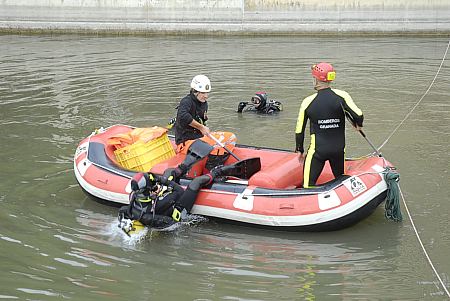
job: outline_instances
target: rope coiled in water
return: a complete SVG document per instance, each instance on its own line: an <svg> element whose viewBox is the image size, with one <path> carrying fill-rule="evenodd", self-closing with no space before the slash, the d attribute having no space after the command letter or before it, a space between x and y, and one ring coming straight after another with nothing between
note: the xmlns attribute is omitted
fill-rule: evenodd
<svg viewBox="0 0 450 301"><path fill-rule="evenodd" d="M389 168L387 168L384 174L384 178L386 182L387 186L387 196L385 204L385 216L387 219L399 222L403 219L400 206L400 191L398 182L399 182L400 177L399 173L396 172Z"/></svg>

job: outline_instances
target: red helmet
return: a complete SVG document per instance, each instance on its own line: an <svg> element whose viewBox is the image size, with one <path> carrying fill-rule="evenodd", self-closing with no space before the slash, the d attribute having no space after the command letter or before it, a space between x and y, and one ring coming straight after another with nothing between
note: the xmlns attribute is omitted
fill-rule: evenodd
<svg viewBox="0 0 450 301"><path fill-rule="evenodd" d="M332 65L328 63L322 62L320 63L312 66L311 68L312 72L312 76L319 80L320 81L326 82L330 82L334 80L336 75L336 73Z"/></svg>

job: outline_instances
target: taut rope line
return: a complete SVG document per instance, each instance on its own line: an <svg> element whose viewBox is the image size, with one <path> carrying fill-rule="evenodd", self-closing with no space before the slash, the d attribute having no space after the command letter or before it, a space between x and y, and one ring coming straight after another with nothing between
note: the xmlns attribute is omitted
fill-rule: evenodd
<svg viewBox="0 0 450 301"><path fill-rule="evenodd" d="M388 141L408 118L428 93L435 82L438 76L445 61L448 51L450 47L450 39L442 59L439 67L433 79L425 92L418 101L406 115L402 121L398 124L387 138L378 148L379 151ZM398 186L403 202L405 208L410 221L416 236L423 251L427 260L440 283L444 290L447 296L450 298L450 293L439 275L426 250L417 230L415 226L414 222L407 206L406 201L402 192L399 185Z"/></svg>
<svg viewBox="0 0 450 301"><path fill-rule="evenodd" d="M395 133L398 129L407 119L421 102L428 93L436 80L439 74L447 55L450 45L450 39L448 43L448 44L438 69L435 76L425 92L418 101L407 114L404 118L395 128L387 138L378 148L379 151L388 141Z"/></svg>
<svg viewBox="0 0 450 301"><path fill-rule="evenodd" d="M411 215L408 208L403 194L399 186L400 195L401 195L403 202L406 211L414 231L421 247L432 269L439 281L445 292L450 299L450 294L445 285L434 266L422 242L414 223Z"/></svg>

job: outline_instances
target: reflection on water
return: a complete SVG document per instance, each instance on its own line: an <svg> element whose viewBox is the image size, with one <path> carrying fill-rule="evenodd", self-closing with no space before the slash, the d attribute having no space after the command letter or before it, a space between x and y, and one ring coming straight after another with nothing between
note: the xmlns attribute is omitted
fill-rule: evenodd
<svg viewBox="0 0 450 301"><path fill-rule="evenodd" d="M381 207L370 217L352 228L330 233L286 233L247 228L207 221L166 232L151 231L139 239L131 240L117 228L117 209L97 203L85 196L76 182L72 169L74 151L79 141L97 128L119 123L138 126L165 125L174 115L179 99L188 92L190 79L201 72L211 78L213 91L210 96L209 127L235 132L240 143L293 149L294 145L294 130L301 98L313 93L308 66L322 60L333 62L337 70L336 86L349 92L365 114L365 132L375 145L380 144L423 94L439 66L447 41L439 38L398 38L204 37L108 37L70 36L24 36L0 35L0 58L2 69L0 80L0 131L3 141L0 151L0 251L0 298L52 300L56 297L81 300L103 299L256 300L418 300L443 300L443 293L421 253L408 221L398 224L386 221ZM448 188L449 94L450 79L448 67L444 64L441 75L421 104L383 149L383 154L400 169L402 188L422 237L439 272L448 285L449 263L446 256L450 247ZM285 110L277 115L235 114L238 101L247 101L257 90L266 90L271 98L282 102ZM352 158L372 152L370 146L358 135L348 128L347 154Z"/></svg>

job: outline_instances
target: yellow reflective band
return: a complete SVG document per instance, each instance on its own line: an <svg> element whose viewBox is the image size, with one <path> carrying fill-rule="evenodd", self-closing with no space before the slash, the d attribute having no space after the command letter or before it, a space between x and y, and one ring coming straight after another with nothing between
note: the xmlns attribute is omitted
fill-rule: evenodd
<svg viewBox="0 0 450 301"><path fill-rule="evenodd" d="M168 187L167 186L163 186L161 190L158 194L158 196L162 196L168 189Z"/></svg>
<svg viewBox="0 0 450 301"><path fill-rule="evenodd" d="M334 89L331 90L338 95L343 98L347 105L353 112L359 116L362 116L363 114L361 110L357 107L350 95L346 92L342 90Z"/></svg>
<svg viewBox="0 0 450 301"><path fill-rule="evenodd" d="M172 214L172 218L176 221L180 221L181 217L181 212L176 208L175 207Z"/></svg>
<svg viewBox="0 0 450 301"><path fill-rule="evenodd" d="M171 175L171 176L168 177L168 180L171 181L175 178Z"/></svg>
<svg viewBox="0 0 450 301"><path fill-rule="evenodd" d="M309 183L310 171L311 167L311 163L313 156L315 152L315 134L312 134L311 136L311 140L309 148L307 152L307 154L306 158L304 162L304 172L303 187L306 188L310 188Z"/></svg>
<svg viewBox="0 0 450 301"><path fill-rule="evenodd" d="M138 201L144 203L154 201L149 197L146 199L138 199Z"/></svg>
<svg viewBox="0 0 450 301"><path fill-rule="evenodd" d="M295 133L301 133L303 130L303 126L306 121L305 116L305 112L306 110L315 98L317 95L317 93L314 93L314 94L307 97L302 101L300 108L297 122L296 127Z"/></svg>
<svg viewBox="0 0 450 301"><path fill-rule="evenodd" d="M151 173L147 174L149 175L149 179L152 181L156 180L155 179Z"/></svg>
<svg viewBox="0 0 450 301"><path fill-rule="evenodd" d="M330 81L334 80L336 76L336 72L332 71L333 72L328 72L327 75L327 80Z"/></svg>

